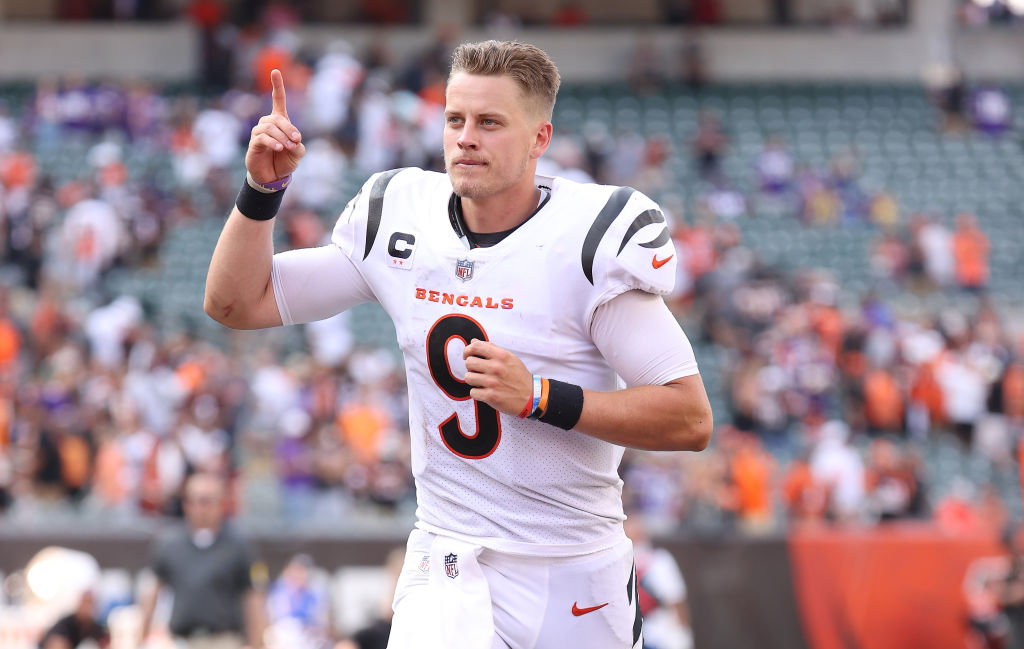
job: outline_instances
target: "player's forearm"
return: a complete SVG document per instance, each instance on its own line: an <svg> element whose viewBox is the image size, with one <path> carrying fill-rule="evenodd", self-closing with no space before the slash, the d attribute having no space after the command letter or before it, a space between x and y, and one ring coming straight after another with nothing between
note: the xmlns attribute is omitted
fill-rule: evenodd
<svg viewBox="0 0 1024 649"><path fill-rule="evenodd" d="M649 450L681 450L700 451L708 446L714 421L699 374L662 386L640 386L612 392L600 392L584 390L584 405L576 430L600 439L627 447Z"/></svg>
<svg viewBox="0 0 1024 649"><path fill-rule="evenodd" d="M224 226L211 260L206 285L204 309L213 319L229 327L240 329L253 329L274 326L282 324L275 302L271 282L271 273L273 253L273 220L258 221L247 218L235 207Z"/></svg>

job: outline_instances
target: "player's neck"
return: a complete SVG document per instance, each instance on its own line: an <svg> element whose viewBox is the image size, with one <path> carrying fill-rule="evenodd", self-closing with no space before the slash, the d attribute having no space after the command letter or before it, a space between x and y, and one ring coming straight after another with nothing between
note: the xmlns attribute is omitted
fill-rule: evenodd
<svg viewBox="0 0 1024 649"><path fill-rule="evenodd" d="M462 215L467 228L473 233L490 233L506 231L516 227L524 222L536 211L540 197L540 191L532 182L533 177L531 174L531 184L514 187L495 195L480 199L461 198Z"/></svg>

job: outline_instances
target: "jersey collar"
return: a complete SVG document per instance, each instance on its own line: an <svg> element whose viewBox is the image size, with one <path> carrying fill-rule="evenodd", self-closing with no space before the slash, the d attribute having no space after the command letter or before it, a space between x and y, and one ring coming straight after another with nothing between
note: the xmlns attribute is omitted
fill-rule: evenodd
<svg viewBox="0 0 1024 649"><path fill-rule="evenodd" d="M547 203L551 197L551 187L544 185L537 186L541 191L541 198L535 210L520 224L510 229L494 233L472 233L465 223L462 208L461 197L452 192L448 205L449 220L453 230L467 248L484 248L493 246L500 242L536 215Z"/></svg>

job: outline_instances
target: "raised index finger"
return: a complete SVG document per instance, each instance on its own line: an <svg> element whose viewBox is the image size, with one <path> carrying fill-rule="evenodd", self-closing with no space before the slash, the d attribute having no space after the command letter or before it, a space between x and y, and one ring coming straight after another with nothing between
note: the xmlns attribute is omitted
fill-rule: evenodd
<svg viewBox="0 0 1024 649"><path fill-rule="evenodd" d="M276 68L271 71L272 93L272 113L287 116L286 101L286 96L282 72Z"/></svg>

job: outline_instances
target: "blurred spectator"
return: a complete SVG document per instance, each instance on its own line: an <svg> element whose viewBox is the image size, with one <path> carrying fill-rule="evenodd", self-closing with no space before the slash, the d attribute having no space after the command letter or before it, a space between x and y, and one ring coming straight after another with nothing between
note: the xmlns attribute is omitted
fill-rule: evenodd
<svg viewBox="0 0 1024 649"><path fill-rule="evenodd" d="M683 44L680 53L681 78L690 90L698 90L707 84L708 80L707 64L705 58L703 49L699 42L691 40Z"/></svg>
<svg viewBox="0 0 1024 649"><path fill-rule="evenodd" d="M760 179L760 186L762 191L773 194L779 194L789 189L794 176L794 161L786 146L784 139L779 135L770 135L766 141L762 150L758 157L757 168Z"/></svg>
<svg viewBox="0 0 1024 649"><path fill-rule="evenodd" d="M957 69L942 70L938 75L935 92L935 102L942 114L941 130L945 132L956 132L964 130L967 106L967 87L963 72Z"/></svg>
<svg viewBox="0 0 1024 649"><path fill-rule="evenodd" d="M955 272L955 261L952 235L948 228L933 217L924 217L917 225L915 243L921 251L924 270L933 287L938 288L945 288L953 283Z"/></svg>
<svg viewBox="0 0 1024 649"><path fill-rule="evenodd" d="M870 430L874 433L898 433L904 431L904 405L901 388L892 373L884 367L875 367L866 374L863 385L865 416Z"/></svg>
<svg viewBox="0 0 1024 649"><path fill-rule="evenodd" d="M362 65L355 56L349 43L341 39L329 43L324 54L316 61L307 92L308 102L305 112L306 124L303 129L307 137L333 134L337 132L349 117L353 95L363 78L365 71Z"/></svg>
<svg viewBox="0 0 1024 649"><path fill-rule="evenodd" d="M1004 90L996 86L986 85L977 89L972 93L970 114L974 128L989 135L1000 135L1010 128L1012 124L1012 115L1010 99Z"/></svg>
<svg viewBox="0 0 1024 649"><path fill-rule="evenodd" d="M59 275L67 285L80 290L93 287L103 271L110 267L121 252L126 242L122 221L110 203L94 195L71 206L63 223L61 235L61 247L64 252L54 261L54 265L62 261L62 269Z"/></svg>
<svg viewBox="0 0 1024 649"><path fill-rule="evenodd" d="M967 611L967 640L969 649L1006 649L1010 631L1008 618L1002 609L1002 574L1005 574L1005 560L1001 557L985 557L973 560L967 567L963 585L964 594Z"/></svg>
<svg viewBox="0 0 1024 649"><path fill-rule="evenodd" d="M223 648L262 647L266 613L266 603L261 585L253 583L251 574L254 558L248 545L225 520L226 486L220 478L210 474L195 474L186 482L184 500L185 524L170 530L158 540L153 550L152 568L158 580L143 601L142 640L149 635L159 590L166 585L175 593L169 628L176 641L194 649L213 646Z"/></svg>
<svg viewBox="0 0 1024 649"><path fill-rule="evenodd" d="M608 181L617 184L627 184L637 176L644 163L644 157L646 150L646 140L630 125L623 125L617 133L611 146L612 151L606 159L606 166L603 170Z"/></svg>
<svg viewBox="0 0 1024 649"><path fill-rule="evenodd" d="M633 543L636 571L638 605L644 621L644 646L648 649L692 649L693 643L686 585L678 564L670 552L663 548L654 546L642 515L629 513L624 524L626 533Z"/></svg>
<svg viewBox="0 0 1024 649"><path fill-rule="evenodd" d="M1018 522L1003 529L1002 539L1005 554L1001 556L985 557L974 560L967 568L963 585L969 618L969 640L982 649L1018 649L1024 646L1024 524Z"/></svg>
<svg viewBox="0 0 1024 649"><path fill-rule="evenodd" d="M861 224L865 222L869 213L869 200L860 182L861 169L859 159L852 150L847 150L836 155L831 162L828 183L838 203L838 216L842 225Z"/></svg>
<svg viewBox="0 0 1024 649"><path fill-rule="evenodd" d="M775 460L764 448L760 440L755 436L737 431L719 431L719 443L728 458L729 499L728 508L733 510L742 529L749 532L760 533L768 531L773 523L773 515L771 495L776 467Z"/></svg>
<svg viewBox="0 0 1024 649"><path fill-rule="evenodd" d="M732 221L748 213L746 200L743 194L730 184L723 177L719 176L712 180L707 191L698 197L698 209L711 215L718 221Z"/></svg>
<svg viewBox="0 0 1024 649"><path fill-rule="evenodd" d="M669 188L671 175L665 164L671 152L671 143L669 137L656 135L648 138L645 144L641 165L630 185L650 196L660 196Z"/></svg>
<svg viewBox="0 0 1024 649"><path fill-rule="evenodd" d="M230 40L231 31L226 28L227 9L222 0L192 0L185 11L199 32L202 79L207 88L215 90L222 90L229 86L231 67L231 59L233 51Z"/></svg>
<svg viewBox="0 0 1024 649"><path fill-rule="evenodd" d="M715 179L720 173L721 158L724 154L727 144L727 139L721 128L720 118L717 113L706 110L698 114L696 131L691 142L695 159L699 170L700 177L705 180Z"/></svg>
<svg viewBox="0 0 1024 649"><path fill-rule="evenodd" d="M1018 429L1024 424L1024 335L1018 341L1016 353L1005 367L1001 382L999 393L1001 408L1011 426Z"/></svg>
<svg viewBox="0 0 1024 649"><path fill-rule="evenodd" d="M281 514L284 519L297 523L310 517L313 512L314 491L317 483L314 467L315 461L314 457L315 451L308 436L314 431L311 418L304 410L296 408L283 413L280 423L280 434L275 445L275 451L282 503Z"/></svg>
<svg viewBox="0 0 1024 649"><path fill-rule="evenodd" d="M892 231L882 233L873 245L869 260L869 265L874 276L880 278L892 281L895 286L901 286L908 273L911 255L909 247L900 234Z"/></svg>
<svg viewBox="0 0 1024 649"><path fill-rule="evenodd" d="M950 350L943 354L936 371L936 378L942 391L945 419L953 425L954 431L966 448L970 448L973 442L975 427L981 416L985 411L987 400L987 381L984 371L968 349L970 337L967 321L951 313L945 322L946 334L952 339Z"/></svg>
<svg viewBox="0 0 1024 649"><path fill-rule="evenodd" d="M226 110L222 103L218 102L214 105L202 110L197 114L192 127L192 133L195 140L210 166L214 168L227 168L238 160L240 149L240 139L242 135L243 128L238 118L230 112Z"/></svg>
<svg viewBox="0 0 1024 649"><path fill-rule="evenodd" d="M664 86L666 79L665 64L650 35L646 34L639 36L630 55L627 74L627 80L633 92L638 95L647 95L657 92Z"/></svg>
<svg viewBox="0 0 1024 649"><path fill-rule="evenodd" d="M865 481L867 492L867 504L871 513L881 522L916 516L922 513L919 509L919 479L912 461L906 456L905 452L888 439L879 438L871 441L865 475Z"/></svg>
<svg viewBox="0 0 1024 649"><path fill-rule="evenodd" d="M267 598L267 603L270 626L269 633L274 640L268 644L275 646L305 647L309 649L324 649L332 646L331 639L329 601L328 594L321 584L317 584L312 571L316 568L310 555L300 554L292 557L284 567L280 576L270 587Z"/></svg>
<svg viewBox="0 0 1024 649"><path fill-rule="evenodd" d="M577 182L595 182L591 175L584 170L585 164L584 153L572 139L566 137L558 140L549 148L547 155L538 161L538 174L562 177Z"/></svg>
<svg viewBox="0 0 1024 649"><path fill-rule="evenodd" d="M671 527L686 514L685 510L694 504L686 499L695 490L707 488L709 492L718 488L707 484L700 484L700 478L692 475L687 471L686 475L680 473L677 463L659 454L630 451L624 458L620 471L625 483L624 498L628 509L643 517L648 524L663 529ZM718 494L706 493L701 495L716 499Z"/></svg>
<svg viewBox="0 0 1024 649"><path fill-rule="evenodd" d="M19 136L18 127L14 118L10 113L8 105L0 99L0 155L6 154L13 150Z"/></svg>
<svg viewBox="0 0 1024 649"><path fill-rule="evenodd" d="M800 204L799 214L804 222L813 225L834 225L838 223L841 209L840 198L834 188L816 170L805 168L797 175L797 188Z"/></svg>
<svg viewBox="0 0 1024 649"><path fill-rule="evenodd" d="M855 522L862 517L865 504L865 467L859 454L850 444L849 439L850 431L846 424L840 421L832 420L822 425L819 432L819 440L810 457L811 474L815 483L822 485L828 492L828 513L835 520L841 522Z"/></svg>
<svg viewBox="0 0 1024 649"><path fill-rule="evenodd" d="M356 115L357 140L355 160L360 169L369 171L391 167L398 156L399 141L396 123L392 112L391 91L391 81L385 73L379 70L370 72L360 90L359 109Z"/></svg>
<svg viewBox="0 0 1024 649"><path fill-rule="evenodd" d="M952 239L956 279L959 286L972 291L980 291L986 287L989 277L989 257L990 245L987 237L979 227L975 215L967 213L961 213L956 216L956 226Z"/></svg>
<svg viewBox="0 0 1024 649"><path fill-rule="evenodd" d="M782 486L782 496L789 522L796 524L805 524L823 521L829 502L829 490L816 480L810 464L810 450L803 450L786 468Z"/></svg>
<svg viewBox="0 0 1024 649"><path fill-rule="evenodd" d="M900 218L900 206L895 196L887 191L881 190L866 199L868 203L867 211L867 215L869 222L883 229L891 229L898 225Z"/></svg>

